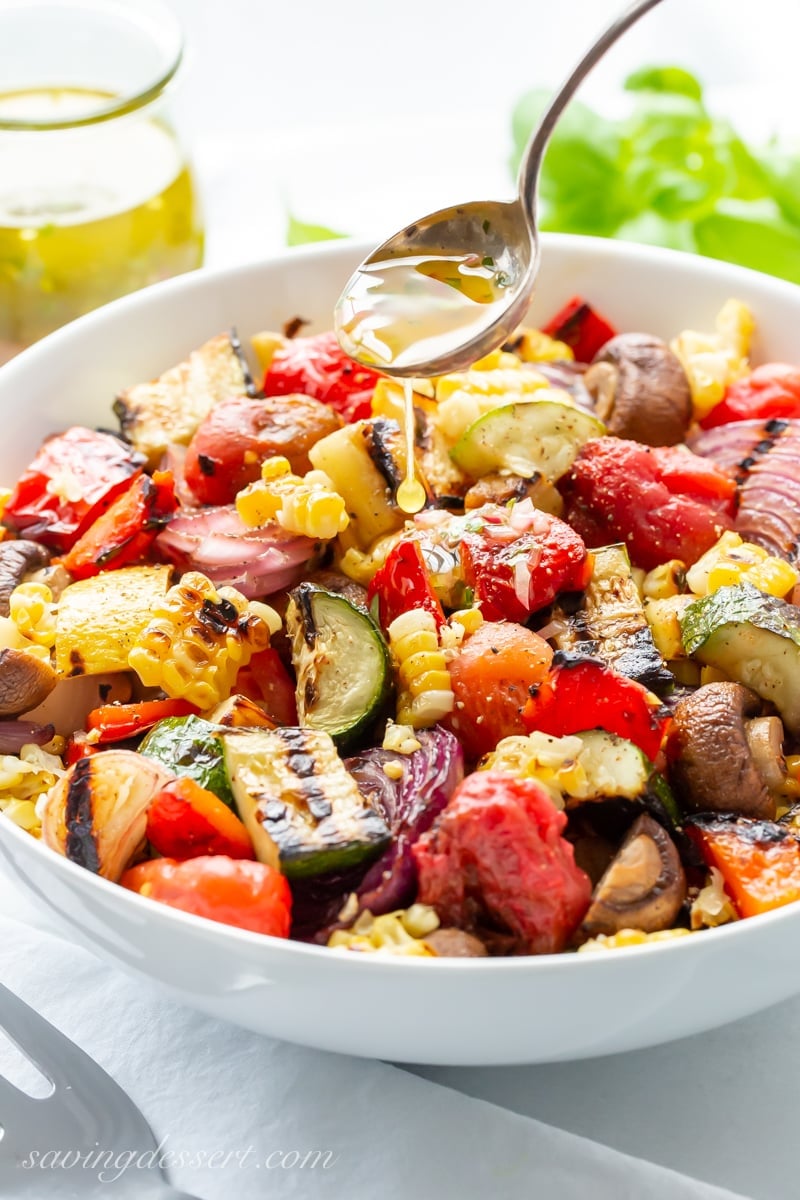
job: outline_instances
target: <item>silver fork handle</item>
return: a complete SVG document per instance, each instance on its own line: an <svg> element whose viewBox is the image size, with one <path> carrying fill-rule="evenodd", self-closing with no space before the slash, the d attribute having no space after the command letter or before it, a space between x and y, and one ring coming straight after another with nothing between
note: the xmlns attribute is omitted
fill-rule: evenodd
<svg viewBox="0 0 800 1200"><path fill-rule="evenodd" d="M614 20L610 26L602 33L585 54L556 94L540 120L525 149L518 174L518 190L521 202L531 228L535 230L538 181L542 161L549 139L560 116L585 78L610 47L643 15L658 4L662 0L639 0Z"/></svg>

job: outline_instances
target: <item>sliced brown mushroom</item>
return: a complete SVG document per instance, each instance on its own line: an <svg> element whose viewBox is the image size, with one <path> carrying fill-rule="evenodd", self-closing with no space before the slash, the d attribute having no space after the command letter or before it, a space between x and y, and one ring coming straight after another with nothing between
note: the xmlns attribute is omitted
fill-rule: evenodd
<svg viewBox="0 0 800 1200"><path fill-rule="evenodd" d="M676 707L668 747L671 781L687 812L728 812L771 821L776 815L776 795L785 776L785 765L782 755L783 730L779 717L762 717L763 703L753 692L737 683L721 682L705 685L680 701Z"/></svg>
<svg viewBox="0 0 800 1200"><path fill-rule="evenodd" d="M50 553L47 548L34 541L21 539L0 542L0 616L9 617L9 599L13 591L23 580L26 575L48 565L50 558Z"/></svg>
<svg viewBox="0 0 800 1200"><path fill-rule="evenodd" d="M38 706L50 693L57 683L57 676L50 664L23 650L5 648L0 651L0 717L11 717L26 713Z"/></svg>
<svg viewBox="0 0 800 1200"><path fill-rule="evenodd" d="M653 932L671 927L686 897L686 880L677 850L667 831L649 815L643 814L634 822L618 852L595 888L591 904L581 926L583 935L613 934L627 928Z"/></svg>
<svg viewBox="0 0 800 1200"><path fill-rule="evenodd" d="M448 957L483 957L488 955L487 948L481 940L472 934L456 928L439 928L424 937L424 941L437 956Z"/></svg>
<svg viewBox="0 0 800 1200"><path fill-rule="evenodd" d="M689 383L680 361L663 341L649 334L627 333L613 338L604 345L584 376L585 385L595 401L596 414L607 424L609 433L653 446L675 445L684 441L691 419L692 407Z"/></svg>

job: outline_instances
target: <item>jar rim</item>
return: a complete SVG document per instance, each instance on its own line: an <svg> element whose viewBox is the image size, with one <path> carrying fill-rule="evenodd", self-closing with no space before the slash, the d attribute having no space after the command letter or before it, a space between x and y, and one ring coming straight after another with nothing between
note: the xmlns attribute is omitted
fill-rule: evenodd
<svg viewBox="0 0 800 1200"><path fill-rule="evenodd" d="M149 40L162 56L162 64L142 86L132 88L117 95L109 93L108 101L84 113L60 116L14 117L0 115L0 131L56 131L92 126L145 108L162 95L177 74L184 59L185 45L183 30L176 16L163 0L0 0L0 31L4 14L24 12L25 17L33 17L38 10L40 17L44 9L74 11L75 15L111 17L129 25ZM19 95L46 90L68 90L70 85L42 81L39 85L12 89Z"/></svg>

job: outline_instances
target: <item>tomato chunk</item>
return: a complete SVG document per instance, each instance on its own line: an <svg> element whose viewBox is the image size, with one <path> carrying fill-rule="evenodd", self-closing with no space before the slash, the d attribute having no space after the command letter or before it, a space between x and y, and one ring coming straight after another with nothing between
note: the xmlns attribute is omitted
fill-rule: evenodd
<svg viewBox="0 0 800 1200"><path fill-rule="evenodd" d="M443 723L461 739L467 756L474 759L491 751L503 737L526 733L523 715L532 688L537 687L546 676L553 657L553 651L547 642L523 626L509 622L485 622L465 642L448 665L456 706Z"/></svg>
<svg viewBox="0 0 800 1200"><path fill-rule="evenodd" d="M536 730L558 737L565 736L595 728L600 728L636 744L650 760L654 760L659 752L670 718L657 699L640 684L619 674L603 663L592 659L571 659L564 655L557 655L548 676L527 702L523 714L523 723L528 732Z"/></svg>
<svg viewBox="0 0 800 1200"><path fill-rule="evenodd" d="M606 437L585 443L568 477L559 484L566 498L566 519L589 546L596 547L615 541L625 541L634 564L648 570L674 557L690 565L715 544L723 530L732 528L735 482L710 462L682 448L650 448L628 440Z"/></svg>
<svg viewBox="0 0 800 1200"><path fill-rule="evenodd" d="M158 793L152 802L147 814L147 839L159 854L180 861L205 855L225 855L237 859L255 859L253 845L245 826L223 801L187 775L170 783Z"/></svg>
<svg viewBox="0 0 800 1200"><path fill-rule="evenodd" d="M330 408L304 394L261 398L233 397L216 405L201 424L188 447L184 462L184 478L193 495L203 504L217 506L232 503L240 490L260 478L262 463L269 457L280 455L288 459L293 472L303 474L311 468L307 452L318 440L340 427L341 422Z"/></svg>
<svg viewBox="0 0 800 1200"><path fill-rule="evenodd" d="M768 363L756 367L748 377L729 386L724 397L699 424L706 429L737 421L752 419L770 420L775 419L800 419L800 367L782 363Z"/></svg>
<svg viewBox="0 0 800 1200"><path fill-rule="evenodd" d="M529 499L508 510L491 504L475 511L474 520L479 527L473 531L471 520L460 543L460 553L465 583L474 590L475 598L480 601L483 614L489 621L506 620L524 623L532 613L550 604L561 591L583 590L591 578L591 561L583 539L562 520L534 508Z"/></svg>
<svg viewBox="0 0 800 1200"><path fill-rule="evenodd" d="M287 881L278 871L264 863L234 859L221 855L193 858L181 863L165 858L144 862L126 871L121 880L122 885L150 898L199 916L245 929L278 937L288 937L291 917L291 892Z"/></svg>
<svg viewBox="0 0 800 1200"><path fill-rule="evenodd" d="M31 464L19 479L4 510L3 522L16 532L45 544L62 553L68 550L97 517L110 506L118 495L129 487L132 479L141 473L145 460L116 436L76 426L46 440Z"/></svg>
<svg viewBox="0 0 800 1200"><path fill-rule="evenodd" d="M94 521L62 559L64 566L75 579L85 579L97 574L102 570L112 570L135 563L145 558L159 532L168 522L177 507L173 479L170 472L155 472L152 478L146 475L138 475L127 490L117 497L110 507Z"/></svg>
<svg viewBox="0 0 800 1200"><path fill-rule="evenodd" d="M593 888L587 875L575 864L572 846L561 836L566 825L566 815L555 808L547 791L536 780L521 780L500 772L478 772L470 776L456 789L433 830L423 835L412 848L419 876L418 900L435 908L443 924L469 930L506 928L513 936L516 952L531 954L554 953L563 949L586 913Z"/></svg>
<svg viewBox="0 0 800 1200"><path fill-rule="evenodd" d="M686 832L699 848L707 865L718 869L723 876L725 887L741 917L750 917L800 900L800 845L790 830L772 822L732 816L700 815L686 823Z"/></svg>
<svg viewBox="0 0 800 1200"><path fill-rule="evenodd" d="M312 336L295 338L284 348L275 353L264 380L264 391L267 396L301 393L327 404L348 423L369 417L371 413L371 398L380 374L355 362L341 350L335 331Z"/></svg>

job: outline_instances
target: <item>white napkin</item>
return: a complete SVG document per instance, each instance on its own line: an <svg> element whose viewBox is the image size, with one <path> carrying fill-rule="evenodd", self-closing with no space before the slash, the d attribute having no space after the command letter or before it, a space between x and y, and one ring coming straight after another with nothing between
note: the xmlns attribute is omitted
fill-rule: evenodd
<svg viewBox="0 0 800 1200"><path fill-rule="evenodd" d="M386 1064L327 1054L264 1038L174 1005L146 980L136 980L34 925L41 915L0 875L0 957L3 982L55 1024L114 1076L141 1109L166 1150L188 1157L202 1151L238 1152L243 1166L232 1156L226 1169L183 1167L172 1172L173 1182L205 1200L256 1200L266 1195L307 1200L450 1200L520 1200L734 1200L732 1194L433 1083ZM314 1151L321 1152L315 1167L286 1166ZM0 1039L0 1071L9 1049Z"/></svg>

